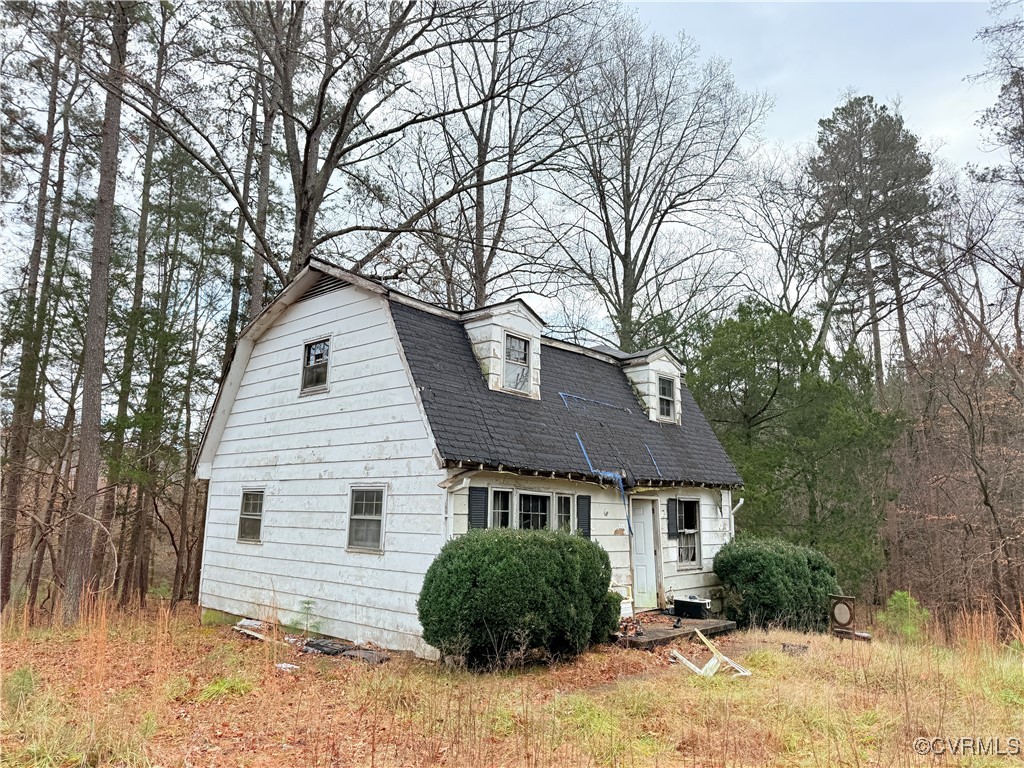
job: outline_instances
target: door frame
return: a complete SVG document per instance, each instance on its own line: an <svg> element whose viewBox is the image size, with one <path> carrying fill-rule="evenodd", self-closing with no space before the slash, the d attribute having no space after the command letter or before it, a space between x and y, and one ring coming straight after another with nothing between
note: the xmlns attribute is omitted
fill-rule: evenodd
<svg viewBox="0 0 1024 768"><path fill-rule="evenodd" d="M636 597L636 581L633 540L634 536L632 524L633 504L637 501L648 501L653 503L651 528L653 553L655 564L655 585L656 609L664 608L665 604L664 592L663 571L660 519L660 498L656 495L630 495L630 539L629 546L631 578L633 584L634 604Z"/></svg>

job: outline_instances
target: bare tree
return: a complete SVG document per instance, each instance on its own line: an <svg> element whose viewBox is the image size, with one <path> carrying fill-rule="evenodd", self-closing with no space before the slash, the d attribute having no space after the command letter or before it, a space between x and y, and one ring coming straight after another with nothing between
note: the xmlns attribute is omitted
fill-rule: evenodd
<svg viewBox="0 0 1024 768"><path fill-rule="evenodd" d="M566 204L558 211L569 219L558 231L558 244L569 270L603 301L622 349L633 350L655 312L656 295L681 279L684 266L695 253L661 248L665 231L681 227L698 232L710 226L711 215L741 178L743 145L751 137L770 103L766 96L739 92L724 61L713 59L701 63L696 45L684 35L671 42L649 34L632 17L616 17L602 44L592 46L593 63L566 84L565 97L575 142L562 172L554 177L550 186ZM716 246L709 230L693 238L701 251Z"/></svg>
<svg viewBox="0 0 1024 768"><path fill-rule="evenodd" d="M413 253L388 253L390 265L408 274L423 293L455 309L483 306L495 291L529 287L539 291L549 273L542 255L550 240L530 225L539 197L534 180L538 173L554 168L570 142L557 92L574 73L593 26L582 18L583 10L564 3L503 4L486 9L494 24L490 39L449 50L444 65L431 70L432 100L445 115L416 129L414 141L390 163L386 200L406 221L418 210L428 211L410 239ZM477 107L458 111L459 106L475 103Z"/></svg>

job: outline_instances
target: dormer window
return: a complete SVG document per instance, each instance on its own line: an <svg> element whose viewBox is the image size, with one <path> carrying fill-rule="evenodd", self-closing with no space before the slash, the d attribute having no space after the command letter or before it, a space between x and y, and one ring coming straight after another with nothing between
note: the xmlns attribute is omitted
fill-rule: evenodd
<svg viewBox="0 0 1024 768"><path fill-rule="evenodd" d="M306 343L304 347L301 392L317 391L326 389L328 381L329 347L329 339L321 339L313 342Z"/></svg>
<svg viewBox="0 0 1024 768"><path fill-rule="evenodd" d="M506 333L505 340L503 377L503 388L520 392L530 392L530 344L529 340Z"/></svg>
<svg viewBox="0 0 1024 768"><path fill-rule="evenodd" d="M675 383L673 379L664 377L659 377L658 382L658 398L659 418L666 420L675 420Z"/></svg>

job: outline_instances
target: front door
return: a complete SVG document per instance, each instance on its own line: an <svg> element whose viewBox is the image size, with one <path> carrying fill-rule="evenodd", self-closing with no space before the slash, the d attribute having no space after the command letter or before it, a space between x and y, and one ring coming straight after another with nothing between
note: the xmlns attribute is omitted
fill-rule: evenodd
<svg viewBox="0 0 1024 768"><path fill-rule="evenodd" d="M655 501L648 499L633 499L632 504L632 520L633 586L634 606L638 609L657 608L657 583L654 529L654 509Z"/></svg>

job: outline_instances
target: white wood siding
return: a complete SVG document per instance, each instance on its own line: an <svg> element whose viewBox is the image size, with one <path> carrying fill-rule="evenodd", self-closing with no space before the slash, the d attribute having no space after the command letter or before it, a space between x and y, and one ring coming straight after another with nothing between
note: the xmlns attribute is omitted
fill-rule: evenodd
<svg viewBox="0 0 1024 768"><path fill-rule="evenodd" d="M713 557L729 539L731 529L731 507L728 491L697 488L658 489L637 489L626 498L637 497L658 498L659 519L655 527L659 539L656 544L660 574L659 592L668 607L674 597L683 597L692 594L715 601L715 608L720 610L720 582L713 571ZM625 595L632 584L629 548L629 536L624 503L620 492L612 487L568 480L488 472L481 472L472 476L469 485L537 493L565 493L591 496L591 536L608 552L613 571L612 587ZM670 497L699 499L701 511L700 549L701 563L699 568L681 567L678 562L678 542L667 537L667 502ZM468 529L468 485L451 494L452 530L454 536L465 534ZM723 492L727 497L724 511L721 506Z"/></svg>
<svg viewBox="0 0 1024 768"><path fill-rule="evenodd" d="M290 622L300 619L304 601L324 634L432 655L432 650L422 642L415 604L426 570L443 544L445 492L436 485L448 476L436 464L431 436L402 356L385 301L370 292L352 286L292 304L256 342L225 425L212 464L201 601L203 606L241 615ZM363 485L386 486L382 554L347 550L350 487ZM330 337L328 391L315 394L300 394L302 356L305 342ZM243 543L236 540L242 488L264 489L261 544Z"/></svg>

